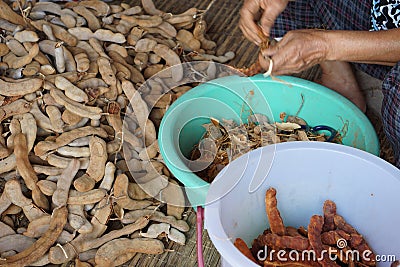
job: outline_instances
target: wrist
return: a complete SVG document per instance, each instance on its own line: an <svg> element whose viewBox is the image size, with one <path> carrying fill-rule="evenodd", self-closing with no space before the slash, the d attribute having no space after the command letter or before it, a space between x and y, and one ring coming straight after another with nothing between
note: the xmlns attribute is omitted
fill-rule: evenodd
<svg viewBox="0 0 400 267"><path fill-rule="evenodd" d="M323 43L323 49L326 61L332 61L337 60L335 45L335 35L334 31L321 31L322 35Z"/></svg>

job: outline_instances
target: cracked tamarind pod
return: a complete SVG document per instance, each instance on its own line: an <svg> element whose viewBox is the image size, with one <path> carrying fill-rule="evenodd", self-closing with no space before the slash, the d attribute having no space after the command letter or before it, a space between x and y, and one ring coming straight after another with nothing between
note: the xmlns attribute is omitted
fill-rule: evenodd
<svg viewBox="0 0 400 267"><path fill-rule="evenodd" d="M350 244L352 248L358 250L360 254L360 255L364 255L365 251L370 251L369 256L368 258L364 257L362 257L361 261L368 266L375 266L376 264L376 257L372 250L367 243L357 231L356 231L354 227L347 223L343 217L339 215L335 215L334 217L334 221L337 228L342 230L351 235ZM360 237L361 236L361 240Z"/></svg>
<svg viewBox="0 0 400 267"><path fill-rule="evenodd" d="M338 241L338 240L343 239L347 240L346 241L350 240L351 237L350 234L349 234L342 230L331 230L333 231L323 232L321 235L321 239L323 244L330 245L336 245Z"/></svg>
<svg viewBox="0 0 400 267"><path fill-rule="evenodd" d="M276 190L275 188L269 188L266 193L265 200L266 207L266 211L270 225L270 226L272 233L282 236L285 235L285 227L281 218L280 213L277 207Z"/></svg>
<svg viewBox="0 0 400 267"><path fill-rule="evenodd" d="M323 208L324 218L323 232L325 232L330 231L335 229L334 217L336 214L336 205L333 201L329 200L325 200Z"/></svg>
<svg viewBox="0 0 400 267"><path fill-rule="evenodd" d="M255 263L257 264L258 263L252 254L246 243L240 238L236 238L235 243L234 241L234 246L244 255L249 259Z"/></svg>
<svg viewBox="0 0 400 267"><path fill-rule="evenodd" d="M263 235L260 239L261 243L270 247L289 248L289 249L300 250L300 251L308 249L310 245L308 239L304 237L300 236L280 236L276 234L272 233L268 233Z"/></svg>
<svg viewBox="0 0 400 267"><path fill-rule="evenodd" d="M340 266L331 260L329 256L325 253L323 253L324 247L321 239L321 235L324 222L324 218L321 216L317 215L313 215L310 220L308 227L308 236L311 247L314 251L315 251L316 255L320 255L324 257L318 257L318 262L324 267Z"/></svg>

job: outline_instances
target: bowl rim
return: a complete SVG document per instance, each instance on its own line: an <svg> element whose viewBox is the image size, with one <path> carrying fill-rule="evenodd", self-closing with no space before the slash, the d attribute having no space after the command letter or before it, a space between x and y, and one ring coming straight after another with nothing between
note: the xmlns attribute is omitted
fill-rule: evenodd
<svg viewBox="0 0 400 267"><path fill-rule="evenodd" d="M189 100L204 96L202 91L208 83L219 85L223 85L226 83L231 83L234 76L237 79L246 79L250 82L254 83L261 82L277 82L270 77L266 78L261 74L250 77L246 77L235 75L215 79L199 85L186 92L181 96L168 108L161 121L158 134L158 142L160 153L163 158L165 163L168 168L177 179L185 185L185 188L194 188L192 189L202 188L206 190L210 184L206 182L196 175L196 174L176 168L174 163L170 162L171 157L171 153L176 153L166 149L163 143L164 136L168 133L165 130L169 127L166 123L166 119L171 112L173 112L174 108ZM303 88L307 88L307 90L318 91L322 94L326 95L330 98L335 98L336 101L351 109L351 111L355 113L355 117L361 120L365 125L366 131L370 136L371 142L375 145L370 147L372 147L370 152L378 155L380 150L379 145L379 140L375 130L371 123L364 113L360 110L348 99L336 92L324 86L311 81L291 76L277 76L281 81Z"/></svg>

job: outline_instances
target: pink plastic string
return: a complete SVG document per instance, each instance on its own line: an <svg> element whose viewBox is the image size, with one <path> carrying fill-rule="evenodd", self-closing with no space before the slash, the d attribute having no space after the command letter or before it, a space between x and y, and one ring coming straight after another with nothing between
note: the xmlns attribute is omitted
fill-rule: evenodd
<svg viewBox="0 0 400 267"><path fill-rule="evenodd" d="M204 263L202 247L202 233L203 227L204 211L203 207L199 206L197 208L197 250L198 266L200 267L204 267Z"/></svg>

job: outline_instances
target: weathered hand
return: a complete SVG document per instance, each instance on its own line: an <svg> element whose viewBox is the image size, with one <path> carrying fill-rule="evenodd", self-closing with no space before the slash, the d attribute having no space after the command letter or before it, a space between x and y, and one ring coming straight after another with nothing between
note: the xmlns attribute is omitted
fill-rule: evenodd
<svg viewBox="0 0 400 267"><path fill-rule="evenodd" d="M327 54L329 50L329 43L326 35L326 31L318 30L295 30L287 33L276 45L264 50L262 54L259 58L262 67L267 70L269 66L269 59L264 57L265 56L271 57L273 62L273 67L272 74L279 75L297 73L302 71L327 59Z"/></svg>
<svg viewBox="0 0 400 267"><path fill-rule="evenodd" d="M265 36L269 36L270 32L275 20L278 16L286 7L289 0L245 0L243 5L240 11L240 19L239 26L246 38L260 46L262 41L259 32L260 28L257 24L259 20L262 32Z"/></svg>

